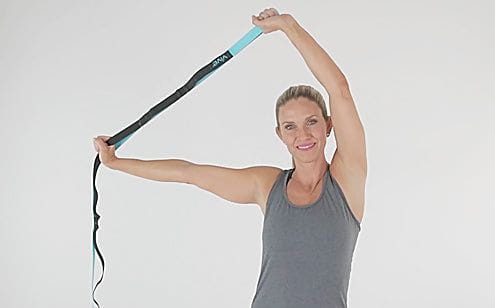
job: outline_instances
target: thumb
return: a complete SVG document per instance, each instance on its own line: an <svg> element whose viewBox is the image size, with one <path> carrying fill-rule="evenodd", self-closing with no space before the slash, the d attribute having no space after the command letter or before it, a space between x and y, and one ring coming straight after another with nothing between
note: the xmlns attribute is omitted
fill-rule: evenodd
<svg viewBox="0 0 495 308"><path fill-rule="evenodd" d="M99 146L98 141L95 137L95 139L93 139L93 142L95 150L98 152L100 151L100 147Z"/></svg>
<svg viewBox="0 0 495 308"><path fill-rule="evenodd" d="M260 24L260 20L254 15L252 15L252 23L258 26Z"/></svg>

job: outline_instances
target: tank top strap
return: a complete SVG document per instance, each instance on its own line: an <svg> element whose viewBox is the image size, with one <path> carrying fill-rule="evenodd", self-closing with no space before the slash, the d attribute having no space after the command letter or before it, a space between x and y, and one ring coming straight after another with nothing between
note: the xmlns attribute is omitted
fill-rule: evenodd
<svg viewBox="0 0 495 308"><path fill-rule="evenodd" d="M282 202L284 202L283 197L284 189L284 185L288 179L288 174L293 168L291 169L282 169L274 182L270 191L267 199L265 212L264 219L268 216L270 211L272 207L279 207Z"/></svg>
<svg viewBox="0 0 495 308"><path fill-rule="evenodd" d="M333 199L332 205L337 207L341 211L341 215L351 224L357 226L358 230L361 230L361 223L358 221L350 207L341 187L335 178L329 170L328 179L328 183L326 188L328 191L328 195Z"/></svg>

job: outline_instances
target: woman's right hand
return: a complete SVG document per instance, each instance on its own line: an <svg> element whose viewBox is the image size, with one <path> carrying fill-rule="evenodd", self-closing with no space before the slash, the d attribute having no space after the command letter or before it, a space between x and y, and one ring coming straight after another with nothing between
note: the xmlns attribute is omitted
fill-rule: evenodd
<svg viewBox="0 0 495 308"><path fill-rule="evenodd" d="M93 140L95 149L99 154L100 160L105 166L110 167L112 167L110 165L118 159L115 155L115 145L110 146L105 142L111 137L109 136L99 136L95 138L93 138Z"/></svg>

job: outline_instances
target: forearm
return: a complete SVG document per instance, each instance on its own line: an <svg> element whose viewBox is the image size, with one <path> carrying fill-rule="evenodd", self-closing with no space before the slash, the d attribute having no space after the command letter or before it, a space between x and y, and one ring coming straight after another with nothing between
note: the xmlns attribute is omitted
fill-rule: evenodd
<svg viewBox="0 0 495 308"><path fill-rule="evenodd" d="M326 90L329 93L342 90L342 88L347 86L347 81L344 75L327 53L305 29L301 27L291 15L286 15L286 23L282 30L286 35L302 56L307 65L316 78Z"/></svg>
<svg viewBox="0 0 495 308"><path fill-rule="evenodd" d="M110 168L116 170L140 177L152 180L164 182L175 182L186 183L187 181L186 175L187 175L186 169L193 163L183 160L177 159L155 160L144 160L128 158L119 158L111 163Z"/></svg>

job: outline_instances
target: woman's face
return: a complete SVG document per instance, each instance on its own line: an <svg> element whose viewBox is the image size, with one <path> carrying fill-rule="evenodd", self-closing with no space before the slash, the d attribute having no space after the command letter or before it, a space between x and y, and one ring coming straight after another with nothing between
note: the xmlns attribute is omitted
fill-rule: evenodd
<svg viewBox="0 0 495 308"><path fill-rule="evenodd" d="M295 160L299 160L305 162L315 161L320 155L324 156L324 150L326 143L326 134L331 128L331 119L326 123L323 117L322 112L316 103L304 97L290 100L283 106L279 108L279 128L276 129L277 134L285 144ZM304 149L307 144L311 147L308 149Z"/></svg>

